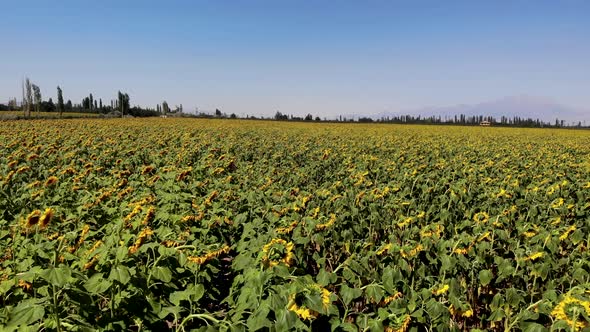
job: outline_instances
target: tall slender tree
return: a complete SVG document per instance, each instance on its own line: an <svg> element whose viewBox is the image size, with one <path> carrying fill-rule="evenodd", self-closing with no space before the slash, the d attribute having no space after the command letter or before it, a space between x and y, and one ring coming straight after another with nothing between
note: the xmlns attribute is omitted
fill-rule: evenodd
<svg viewBox="0 0 590 332"><path fill-rule="evenodd" d="M119 110L121 113L121 117L125 116L124 115L123 110L123 99L124 97L120 90L119 92L118 90L117 106L118 105Z"/></svg>
<svg viewBox="0 0 590 332"><path fill-rule="evenodd" d="M128 94L126 92L124 95L124 112L129 113L130 107L130 99Z"/></svg>
<svg viewBox="0 0 590 332"><path fill-rule="evenodd" d="M42 99L40 88L37 85L33 84L32 83L32 88L34 95L34 102L35 110L38 118L40 116L40 112Z"/></svg>
<svg viewBox="0 0 590 332"><path fill-rule="evenodd" d="M33 101L33 96L32 85L28 77L27 79L26 77L23 89L23 97L24 109L23 107L25 119L26 118L30 118L31 109Z"/></svg>
<svg viewBox="0 0 590 332"><path fill-rule="evenodd" d="M64 102L63 97L62 90L58 85L57 89L58 99L57 103L57 107L59 114L60 119L64 110Z"/></svg>

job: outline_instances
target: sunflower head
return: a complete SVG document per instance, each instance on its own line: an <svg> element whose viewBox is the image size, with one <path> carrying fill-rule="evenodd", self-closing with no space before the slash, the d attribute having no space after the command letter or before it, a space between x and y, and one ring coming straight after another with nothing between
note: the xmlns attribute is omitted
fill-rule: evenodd
<svg viewBox="0 0 590 332"><path fill-rule="evenodd" d="M294 250L294 245L292 242L288 242L282 239L272 239L268 244L264 245L262 249L263 253L262 262L265 267L270 267L282 264L287 265L285 266L290 267L294 259L293 248Z"/></svg>
<svg viewBox="0 0 590 332"><path fill-rule="evenodd" d="M289 301L287 309L294 312L301 320L312 320L316 318L320 315L320 312L326 312L332 303L331 295L330 291L317 284L305 285L305 288L289 296ZM320 307L318 301L314 308L312 297L317 300L321 300L321 305Z"/></svg>
<svg viewBox="0 0 590 332"><path fill-rule="evenodd" d="M557 304L551 313L552 316L557 320L565 321L575 332L590 326L590 322L586 320L584 316L588 317L590 314L590 301L581 299L568 294L561 302Z"/></svg>
<svg viewBox="0 0 590 332"><path fill-rule="evenodd" d="M45 187L51 186L57 183L58 182L58 178L55 176L50 176L46 181L44 185L47 186Z"/></svg>
<svg viewBox="0 0 590 332"><path fill-rule="evenodd" d="M34 210L28 215L25 222L25 226L28 228L31 228L38 224L40 220L41 216L41 211L39 210Z"/></svg>
<svg viewBox="0 0 590 332"><path fill-rule="evenodd" d="M39 220L39 226L43 228L47 226L52 219L54 215L54 213L53 209L49 208L47 208L42 215Z"/></svg>
<svg viewBox="0 0 590 332"><path fill-rule="evenodd" d="M489 215L485 212L479 212L474 215L473 220L477 223L486 223L489 219Z"/></svg>

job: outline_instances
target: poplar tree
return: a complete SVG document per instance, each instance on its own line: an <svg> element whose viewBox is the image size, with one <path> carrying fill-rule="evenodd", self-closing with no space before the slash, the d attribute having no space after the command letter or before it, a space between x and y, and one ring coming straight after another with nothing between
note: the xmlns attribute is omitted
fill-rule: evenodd
<svg viewBox="0 0 590 332"><path fill-rule="evenodd" d="M64 110L64 103L63 99L62 90L58 85L57 90L58 98L57 103L57 107L59 114L60 119Z"/></svg>
<svg viewBox="0 0 590 332"><path fill-rule="evenodd" d="M25 118L29 118L30 116L31 108L33 100L32 85L29 79L30 78L26 78L23 87L23 109Z"/></svg>
<svg viewBox="0 0 590 332"><path fill-rule="evenodd" d="M35 110L37 114L37 117L39 117L40 113L42 98L40 89L37 85L33 84L32 83L32 88L34 95L34 102Z"/></svg>

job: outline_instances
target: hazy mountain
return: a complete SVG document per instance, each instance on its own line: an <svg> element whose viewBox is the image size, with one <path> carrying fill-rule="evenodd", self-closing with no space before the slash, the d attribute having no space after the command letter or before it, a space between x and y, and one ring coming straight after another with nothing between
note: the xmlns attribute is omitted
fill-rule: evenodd
<svg viewBox="0 0 590 332"><path fill-rule="evenodd" d="M373 118L376 119L389 116L390 117L403 114L413 115L415 116L420 115L424 117L435 116L443 118L447 117L451 118L457 115L463 114L467 116L492 116L498 119L502 116L511 117L517 116L523 118L528 118L539 119L545 121L554 122L556 118L562 119L569 123L573 121L590 121L590 111L584 111L560 104L548 98L523 95L502 98L497 100L474 104L467 105L465 104L447 107L431 107L401 112L384 112L374 115Z"/></svg>

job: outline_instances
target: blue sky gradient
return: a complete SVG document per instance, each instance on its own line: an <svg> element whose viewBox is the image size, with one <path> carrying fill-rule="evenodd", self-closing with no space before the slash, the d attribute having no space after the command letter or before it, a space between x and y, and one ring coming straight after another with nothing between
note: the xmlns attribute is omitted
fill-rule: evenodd
<svg viewBox="0 0 590 332"><path fill-rule="evenodd" d="M313 114L328 118L342 113L373 114L385 111L403 111L417 108L481 102L511 95L525 94L549 97L567 105L590 109L590 1L584 1L223 1L35 1L5 1L1 4L0 37L3 45L0 52L0 103L21 95L20 82L25 74L41 87L44 98L55 97L57 84L63 88L65 98L77 103L90 92L107 103L121 90L129 93L132 104L152 106L166 99L170 105L183 104L185 111L222 109L225 113L271 115L277 111L297 115Z"/></svg>

